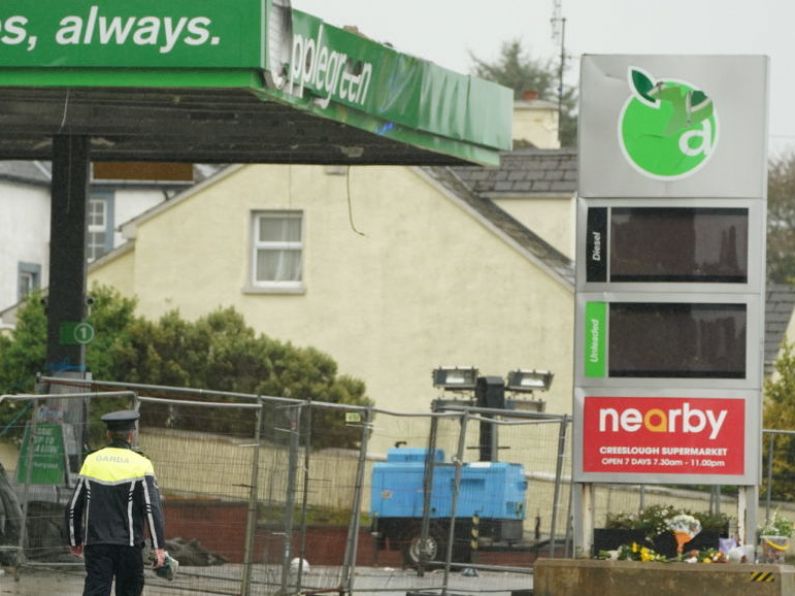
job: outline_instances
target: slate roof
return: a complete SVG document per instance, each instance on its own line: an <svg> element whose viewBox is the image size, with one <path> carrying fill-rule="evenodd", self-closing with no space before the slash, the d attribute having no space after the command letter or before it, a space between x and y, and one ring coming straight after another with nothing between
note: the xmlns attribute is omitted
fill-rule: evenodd
<svg viewBox="0 0 795 596"><path fill-rule="evenodd" d="M765 376L773 372L776 359L795 307L795 287L787 284L769 284L767 288L765 310L765 337L764 360Z"/></svg>
<svg viewBox="0 0 795 596"><path fill-rule="evenodd" d="M438 182L502 232L522 248L532 255L546 268L574 289L574 262L564 255L509 214L487 197L477 194L459 176L460 168L444 167L425 167L424 170Z"/></svg>
<svg viewBox="0 0 795 596"><path fill-rule="evenodd" d="M460 179L476 193L490 195L536 194L551 195L573 195L577 189L577 149L521 149L501 154L501 164L499 168L468 167L453 167L452 169Z"/></svg>
<svg viewBox="0 0 795 596"><path fill-rule="evenodd" d="M35 161L0 160L0 179L29 184L49 186L51 178L50 173L49 162Z"/></svg>

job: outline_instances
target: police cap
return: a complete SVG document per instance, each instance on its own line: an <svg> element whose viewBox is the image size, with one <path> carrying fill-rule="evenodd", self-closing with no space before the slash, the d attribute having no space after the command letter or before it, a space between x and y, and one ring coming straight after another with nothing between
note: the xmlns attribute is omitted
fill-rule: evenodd
<svg viewBox="0 0 795 596"><path fill-rule="evenodd" d="M131 431L135 429L135 423L139 418L139 413L133 410L119 410L103 415L101 419L106 425L108 431Z"/></svg>

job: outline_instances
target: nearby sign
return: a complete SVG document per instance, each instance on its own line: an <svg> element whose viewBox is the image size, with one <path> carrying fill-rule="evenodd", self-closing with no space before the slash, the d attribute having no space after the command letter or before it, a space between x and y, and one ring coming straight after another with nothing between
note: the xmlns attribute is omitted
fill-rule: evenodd
<svg viewBox="0 0 795 596"><path fill-rule="evenodd" d="M580 197L673 197L756 198L763 196L766 182L768 59L762 56L637 56L589 55L583 57L581 68L581 107L578 127L580 154L579 193Z"/></svg>
<svg viewBox="0 0 795 596"><path fill-rule="evenodd" d="M24 0L5 0L0 9L0 66L25 67L35 66L66 67L84 67L88 66L166 68L181 67L206 68L231 67L264 67L264 29L266 0L238 0L226 3L209 0L171 0L166 3L155 0L139 0L135 2L66 0L31 2Z"/></svg>
<svg viewBox="0 0 795 596"><path fill-rule="evenodd" d="M51 485L59 485L65 483L65 451L61 424L40 423L35 426L32 455L30 451L31 446L30 437L30 426L26 427L17 467L17 482L23 484L29 481L32 484ZM28 463L29 459L31 464L29 480L28 479Z"/></svg>
<svg viewBox="0 0 795 596"><path fill-rule="evenodd" d="M744 431L745 425L744 400L735 399L677 398L643 397L599 397L587 396L584 403L583 416L583 472L675 474L721 474L742 475L744 471Z"/></svg>

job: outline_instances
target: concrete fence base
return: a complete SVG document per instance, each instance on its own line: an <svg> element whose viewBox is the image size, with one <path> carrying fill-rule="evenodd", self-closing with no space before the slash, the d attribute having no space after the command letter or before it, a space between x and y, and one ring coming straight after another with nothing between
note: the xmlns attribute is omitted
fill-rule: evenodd
<svg viewBox="0 0 795 596"><path fill-rule="evenodd" d="M607 561L583 559L538 559L534 567L534 596L580 596L586 594L597 594L615 596L637 596L641 594L703 596L782 596L795 594L795 567L786 565L724 564L649 563L633 561Z"/></svg>

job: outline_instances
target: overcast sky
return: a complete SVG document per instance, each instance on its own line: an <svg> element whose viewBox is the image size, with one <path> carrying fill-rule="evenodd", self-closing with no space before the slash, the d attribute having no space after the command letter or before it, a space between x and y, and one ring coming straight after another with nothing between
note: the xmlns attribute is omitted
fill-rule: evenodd
<svg viewBox="0 0 795 596"><path fill-rule="evenodd" d="M574 84L578 79L579 57L584 53L655 54L765 54L771 58L770 121L770 151L775 154L795 150L795 38L795 0L559 0L566 23L566 53L571 58L567 81ZM292 6L317 16L334 25L356 25L365 34L378 41L391 43L397 50L415 55L462 73L469 73L472 67L470 53L490 63L499 57L501 44L507 40L520 39L524 48L537 58L554 59L561 51L552 41L550 20L553 14L554 0L292 0Z"/></svg>

